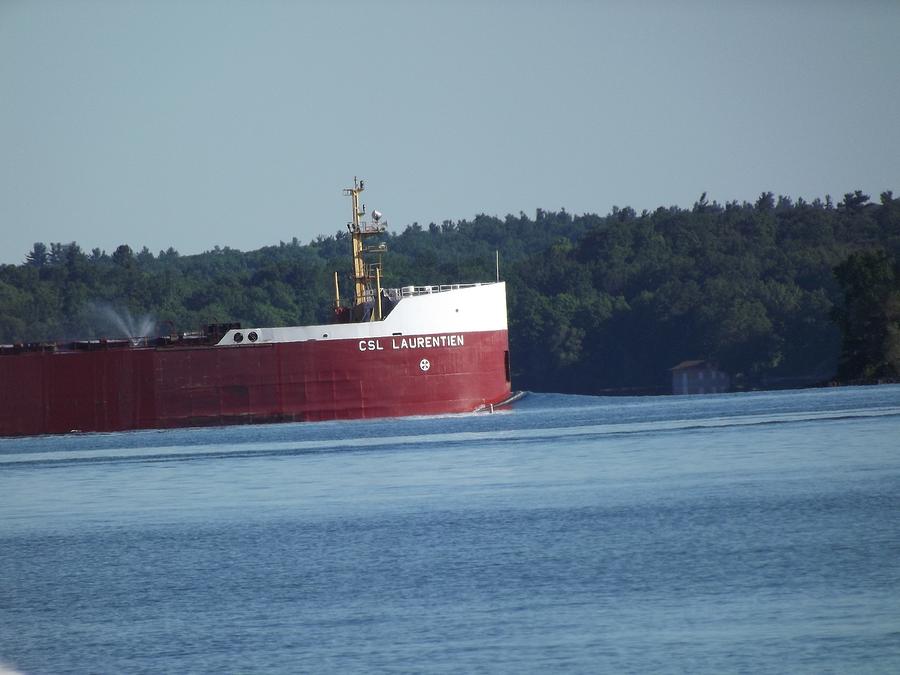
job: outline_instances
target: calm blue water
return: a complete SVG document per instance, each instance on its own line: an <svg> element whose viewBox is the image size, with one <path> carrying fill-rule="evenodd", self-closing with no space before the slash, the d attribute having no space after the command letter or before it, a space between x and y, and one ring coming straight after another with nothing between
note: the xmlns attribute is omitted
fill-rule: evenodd
<svg viewBox="0 0 900 675"><path fill-rule="evenodd" d="M0 440L0 662L23 673L568 672L663 671L900 672L900 386L695 397L613 398L531 395L509 412L488 415L167 431Z"/></svg>

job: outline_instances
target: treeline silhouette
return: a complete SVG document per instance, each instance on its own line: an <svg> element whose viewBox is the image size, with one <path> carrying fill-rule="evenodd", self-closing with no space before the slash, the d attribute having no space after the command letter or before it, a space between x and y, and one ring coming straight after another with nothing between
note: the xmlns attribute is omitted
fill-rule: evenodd
<svg viewBox="0 0 900 675"><path fill-rule="evenodd" d="M755 203L710 203L704 193L692 208L664 207L638 214L632 208L615 208L607 216L538 210L532 219L524 214L409 226L401 232L386 235L385 286L489 281L495 276L495 251L499 251L502 277L508 282L510 335L515 388L576 393L666 391L671 367L684 359L716 359L738 387L770 387L897 377L900 372L900 199L885 191L877 203L858 190L834 204L830 198L809 202L764 192ZM121 335L121 323L110 320L111 313L154 317L157 332L188 331L215 321L239 321L246 325L271 326L328 322L332 314L334 272L349 268L350 236L340 231L303 245L297 240L248 252L218 247L199 255L182 256L172 249L155 254L121 245L111 255L98 249L86 253L75 243L36 243L22 264L0 266L0 343L10 343ZM350 280L342 274L342 296L349 296Z"/></svg>

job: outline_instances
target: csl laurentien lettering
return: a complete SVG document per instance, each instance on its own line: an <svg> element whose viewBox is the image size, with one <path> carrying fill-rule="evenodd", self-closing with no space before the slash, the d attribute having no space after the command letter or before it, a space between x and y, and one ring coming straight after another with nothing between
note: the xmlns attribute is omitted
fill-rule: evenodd
<svg viewBox="0 0 900 675"><path fill-rule="evenodd" d="M444 347L464 347L464 334L449 335L414 336L410 337L391 337L389 345L391 349L420 349ZM357 345L360 351L384 351L387 338L360 340Z"/></svg>

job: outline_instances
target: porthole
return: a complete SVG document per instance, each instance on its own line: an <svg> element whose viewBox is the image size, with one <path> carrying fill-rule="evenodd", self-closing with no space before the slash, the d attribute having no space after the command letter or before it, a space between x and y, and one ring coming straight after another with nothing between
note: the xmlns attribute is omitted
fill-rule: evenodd
<svg viewBox="0 0 900 675"><path fill-rule="evenodd" d="M252 342L256 342L258 339L258 333L255 331L251 331L247 336L249 341Z"/></svg>
<svg viewBox="0 0 900 675"><path fill-rule="evenodd" d="M243 341L243 334L239 332L236 332L233 338L235 343L239 343Z"/></svg>

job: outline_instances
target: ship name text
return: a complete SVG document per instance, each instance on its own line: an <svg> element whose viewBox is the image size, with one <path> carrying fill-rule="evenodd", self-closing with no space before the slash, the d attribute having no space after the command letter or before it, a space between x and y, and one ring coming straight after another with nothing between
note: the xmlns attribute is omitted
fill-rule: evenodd
<svg viewBox="0 0 900 675"><path fill-rule="evenodd" d="M382 351L386 349L419 349L449 347L464 347L464 335L460 334L453 335L440 335L401 337L384 338L360 340L358 344L359 351Z"/></svg>

